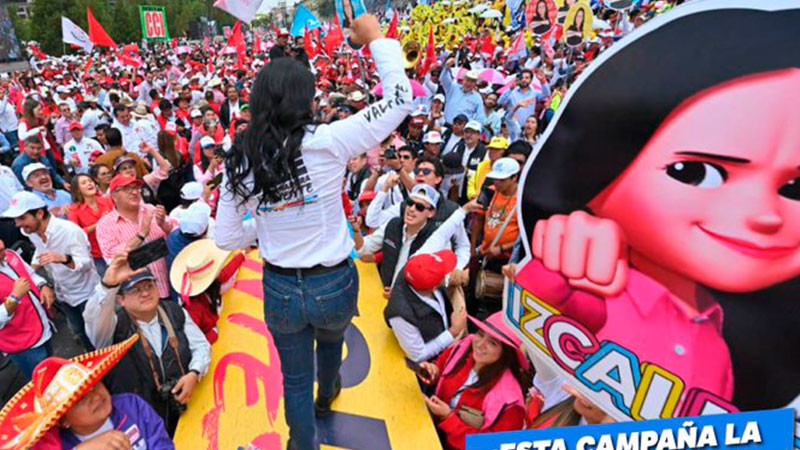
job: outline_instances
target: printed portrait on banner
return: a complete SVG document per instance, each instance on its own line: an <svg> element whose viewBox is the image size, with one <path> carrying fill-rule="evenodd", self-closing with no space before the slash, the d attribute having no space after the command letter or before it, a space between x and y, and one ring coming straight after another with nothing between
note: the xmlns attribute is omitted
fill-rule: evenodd
<svg viewBox="0 0 800 450"><path fill-rule="evenodd" d="M570 47L575 47L580 45L587 40L592 31L592 11L588 4L582 2L578 2L571 7L564 21L564 32L563 39Z"/></svg>
<svg viewBox="0 0 800 450"><path fill-rule="evenodd" d="M525 10L526 22L532 33L536 35L542 35L550 31L557 21L558 10L554 0L534 0L529 2Z"/></svg>
<svg viewBox="0 0 800 450"><path fill-rule="evenodd" d="M650 21L615 44L588 67L570 89L522 172L518 206L525 257L516 267L515 280L508 280L503 302L507 321L523 338L536 366L535 386L545 397L545 408L568 405L572 396L561 388L566 384L616 422L800 406L800 364L795 357L800 341L796 320L800 299L800 131L800 46L800 5L790 0L712 0L684 4ZM574 6L566 22L573 26L579 8Z"/></svg>

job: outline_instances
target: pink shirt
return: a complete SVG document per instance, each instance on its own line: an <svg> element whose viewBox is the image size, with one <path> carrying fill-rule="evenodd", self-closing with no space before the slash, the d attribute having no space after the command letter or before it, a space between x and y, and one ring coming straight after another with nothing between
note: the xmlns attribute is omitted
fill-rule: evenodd
<svg viewBox="0 0 800 450"><path fill-rule="evenodd" d="M119 215L115 208L97 221L96 233L98 242L104 259L109 262L116 253L124 249L126 243L139 233L139 219L135 223ZM166 258L161 258L147 266L155 277L160 297L165 298L169 297L169 273ZM161 238L165 238L167 234L156 223L154 218L145 242L149 242ZM155 209L155 206L143 203L139 212L140 219L143 212ZM166 220L174 226L175 222L167 216Z"/></svg>
<svg viewBox="0 0 800 450"><path fill-rule="evenodd" d="M700 312L693 311L681 300L673 295L655 280L631 268L627 288L618 296L604 299L572 288L564 277L545 268L539 260L533 260L524 267L517 276L517 282L537 296L551 304L563 314L578 320L594 332L600 341L613 341L632 351L642 361L651 362L679 376L686 385L685 393L691 388L701 388L730 401L733 394L733 376L729 350L721 334L722 308L706 293L698 303Z"/></svg>

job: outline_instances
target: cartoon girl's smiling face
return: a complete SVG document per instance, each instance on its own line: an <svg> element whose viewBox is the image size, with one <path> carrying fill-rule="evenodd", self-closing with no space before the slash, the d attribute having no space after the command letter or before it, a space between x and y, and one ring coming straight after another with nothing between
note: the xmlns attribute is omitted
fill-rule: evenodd
<svg viewBox="0 0 800 450"><path fill-rule="evenodd" d="M800 69L787 69L741 78L709 89L686 101L668 117L630 166L589 205L598 216L613 219L624 230L632 255L691 281L716 289L731 292L755 291L800 275L800 125Z"/></svg>

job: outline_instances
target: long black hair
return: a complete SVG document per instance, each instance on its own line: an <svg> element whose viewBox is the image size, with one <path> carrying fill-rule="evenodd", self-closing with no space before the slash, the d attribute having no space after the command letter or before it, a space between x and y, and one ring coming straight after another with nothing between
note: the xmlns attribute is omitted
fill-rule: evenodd
<svg viewBox="0 0 800 450"><path fill-rule="evenodd" d="M301 144L308 127L313 122L312 103L315 91L314 76L307 68L291 58L278 58L260 70L250 95L251 123L240 139L236 139L232 151L227 154L225 167L230 191L244 200L257 197L260 205L277 202L283 198L291 198L298 194L301 188L298 175L297 160L301 155Z"/></svg>

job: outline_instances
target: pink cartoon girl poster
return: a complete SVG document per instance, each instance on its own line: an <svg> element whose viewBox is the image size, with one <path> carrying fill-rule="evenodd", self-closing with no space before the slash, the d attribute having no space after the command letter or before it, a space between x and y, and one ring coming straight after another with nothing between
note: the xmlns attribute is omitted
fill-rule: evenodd
<svg viewBox="0 0 800 450"><path fill-rule="evenodd" d="M518 209L526 256L517 266L515 279L507 283L504 306L507 322L524 340L537 370L535 385L545 398L545 408L568 399L564 384L609 420L641 420L800 405L800 362L795 356L800 343L797 319L800 308L800 126L800 26L800 8L795 0L710 0L687 3L646 23L601 55L575 82L538 144L521 180Z"/></svg>

